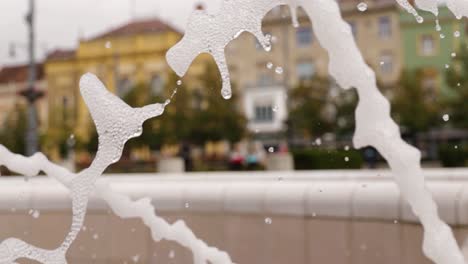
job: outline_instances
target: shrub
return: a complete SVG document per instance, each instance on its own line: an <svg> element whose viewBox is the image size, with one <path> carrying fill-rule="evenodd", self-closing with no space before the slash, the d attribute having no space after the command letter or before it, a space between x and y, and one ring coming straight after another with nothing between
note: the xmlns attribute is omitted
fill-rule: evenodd
<svg viewBox="0 0 468 264"><path fill-rule="evenodd" d="M355 150L351 150L347 151L343 150L310 149L309 149L304 150L297 150L292 152L294 159L295 170L331 169L360 169L363 164L363 160L362 156L360 152Z"/></svg>
<svg viewBox="0 0 468 264"><path fill-rule="evenodd" d="M468 145L444 144L446 145L440 145L439 148L439 158L441 162L444 167L461 167L465 166L468 159Z"/></svg>

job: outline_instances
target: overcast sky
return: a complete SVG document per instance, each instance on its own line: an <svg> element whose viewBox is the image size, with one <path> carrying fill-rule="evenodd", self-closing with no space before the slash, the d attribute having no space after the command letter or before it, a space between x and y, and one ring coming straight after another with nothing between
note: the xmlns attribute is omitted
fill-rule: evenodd
<svg viewBox="0 0 468 264"><path fill-rule="evenodd" d="M188 18L196 3L203 2L211 13L215 11L221 0L102 0L36 0L37 14L36 19L38 57L43 58L44 53L58 47L71 48L76 46L80 36L86 38L129 21L134 13L136 18L158 16L181 29L185 27ZM8 64L18 64L26 61L27 51L23 48L27 41L27 28L23 18L27 12L29 0L0 0L0 66ZM18 44L17 54L16 58L10 58L8 52L11 41ZM133 1L135 8L131 7Z"/></svg>

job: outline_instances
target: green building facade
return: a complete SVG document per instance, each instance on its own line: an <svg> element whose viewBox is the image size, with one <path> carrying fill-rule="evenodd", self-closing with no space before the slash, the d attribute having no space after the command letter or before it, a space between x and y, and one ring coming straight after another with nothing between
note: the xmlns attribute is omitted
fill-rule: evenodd
<svg viewBox="0 0 468 264"><path fill-rule="evenodd" d="M424 23L417 23L412 15L402 10L400 12L400 17L401 37L403 53L403 70L408 71L421 70L423 86L429 91L433 92L435 96L442 97L451 96L450 90L445 80L446 76L447 67L453 67L454 57L462 44L466 45L466 21L456 19L452 13L445 7L439 9L439 16L436 17L431 13L421 11L420 14L424 19ZM437 31L437 18L440 25L440 31Z"/></svg>

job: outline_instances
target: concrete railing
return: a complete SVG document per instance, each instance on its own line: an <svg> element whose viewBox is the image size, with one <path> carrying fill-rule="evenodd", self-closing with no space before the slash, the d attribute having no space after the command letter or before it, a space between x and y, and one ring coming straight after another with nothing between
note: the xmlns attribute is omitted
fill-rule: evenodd
<svg viewBox="0 0 468 264"><path fill-rule="evenodd" d="M143 175L108 175L112 188L133 198L151 197L158 213L171 221L183 218L197 235L209 244L229 252L236 263L404 263L430 263L421 252L422 231L416 218L402 198L388 171L358 171L278 172L174 174ZM171 242L152 242L147 228L138 220L122 220L112 214L103 201L92 196L85 228L74 245L69 255L69 263L131 263L136 259L140 263L192 263L190 252ZM0 178L0 240L10 236L20 237L38 245L52 247L57 246L68 230L71 217L70 207L71 203L65 188L46 178L37 178L27 182L20 178ZM441 217L453 226L457 238L462 246L468 232L468 169L434 169L427 171L428 185L438 204ZM29 210L38 210L41 216L33 217Z"/></svg>

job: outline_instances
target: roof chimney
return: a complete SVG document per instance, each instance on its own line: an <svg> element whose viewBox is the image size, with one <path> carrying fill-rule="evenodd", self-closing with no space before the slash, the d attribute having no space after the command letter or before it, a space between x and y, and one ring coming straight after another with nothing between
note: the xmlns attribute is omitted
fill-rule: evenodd
<svg viewBox="0 0 468 264"><path fill-rule="evenodd" d="M203 3L202 2L198 2L195 6L195 10L205 10L205 7Z"/></svg>

